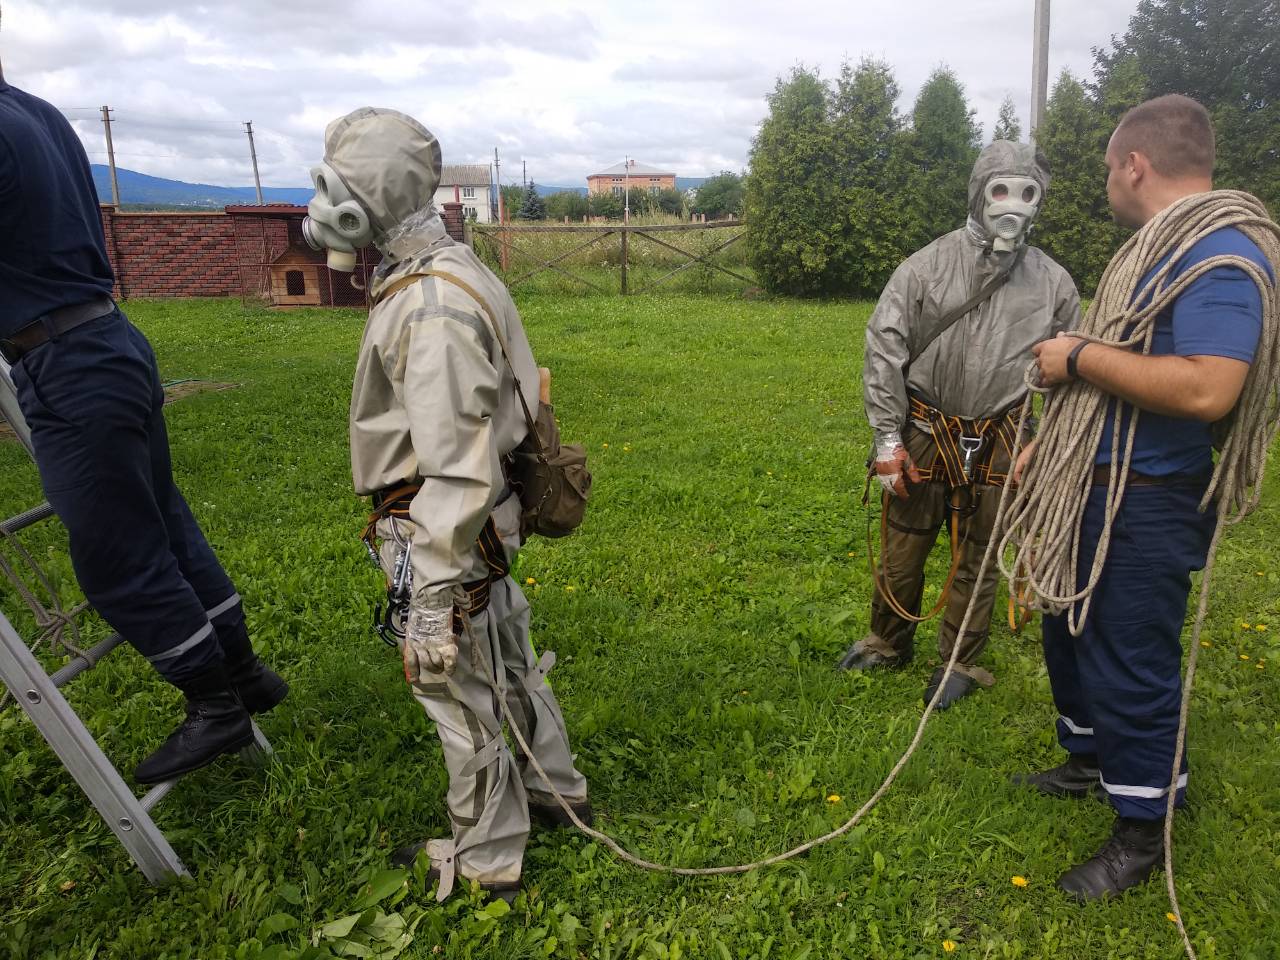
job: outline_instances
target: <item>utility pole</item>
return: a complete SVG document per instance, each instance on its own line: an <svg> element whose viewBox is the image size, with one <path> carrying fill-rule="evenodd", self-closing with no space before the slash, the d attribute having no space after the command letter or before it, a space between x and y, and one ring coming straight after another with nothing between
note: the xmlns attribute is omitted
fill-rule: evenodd
<svg viewBox="0 0 1280 960"><path fill-rule="evenodd" d="M522 186L526 191L528 187L527 172L527 161L522 157Z"/></svg>
<svg viewBox="0 0 1280 960"><path fill-rule="evenodd" d="M1049 35L1050 27L1050 0L1036 0L1033 33L1032 93L1030 119L1030 142L1034 144L1037 132L1044 118L1047 100Z"/></svg>
<svg viewBox="0 0 1280 960"><path fill-rule="evenodd" d="M252 127L252 121L248 121L243 123L247 133L254 175L257 203L261 206L264 202L260 180Z"/></svg>
<svg viewBox="0 0 1280 960"><path fill-rule="evenodd" d="M110 108L104 104L101 109L104 126L110 173L112 192L112 203L117 209L120 203L116 167L112 140Z"/></svg>
<svg viewBox="0 0 1280 960"><path fill-rule="evenodd" d="M630 158L627 155L624 159L624 224L629 224L629 173L632 163Z"/></svg>
<svg viewBox="0 0 1280 960"><path fill-rule="evenodd" d="M500 169L500 161L497 147L494 147L495 186L495 203L494 208L499 222L503 221L503 207L501 190Z"/></svg>

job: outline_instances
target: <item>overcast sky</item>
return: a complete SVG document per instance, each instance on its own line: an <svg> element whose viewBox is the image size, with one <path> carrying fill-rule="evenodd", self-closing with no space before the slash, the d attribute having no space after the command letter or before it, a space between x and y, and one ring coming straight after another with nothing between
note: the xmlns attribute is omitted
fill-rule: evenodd
<svg viewBox="0 0 1280 960"><path fill-rule="evenodd" d="M1015 98L1025 132L1029 110L1033 0L795 0L783 4L741 0L573 0L514 3L394 0L229 0L203 3L168 0L0 0L0 55L6 80L67 110L96 162L106 162L98 106L111 105L117 165L159 176L233 186L253 184L242 120L253 120L263 185L307 186L307 168L322 155L325 123L359 105L390 106L417 116L441 138L446 162L490 162L499 148L503 182L519 181L522 158L532 179L548 184L585 186L585 176L630 156L689 177L742 169L775 79L800 62L834 76L842 59L873 55L894 66L906 111L931 70L942 63L955 69L988 135L1004 95ZM1091 49L1124 30L1137 0L1058 0L1052 15L1050 80L1066 67L1081 77L1091 69Z"/></svg>

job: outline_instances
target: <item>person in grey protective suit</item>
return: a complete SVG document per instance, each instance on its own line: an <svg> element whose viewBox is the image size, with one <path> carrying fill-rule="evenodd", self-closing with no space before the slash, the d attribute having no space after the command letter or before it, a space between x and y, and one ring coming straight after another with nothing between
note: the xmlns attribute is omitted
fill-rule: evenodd
<svg viewBox="0 0 1280 960"><path fill-rule="evenodd" d="M531 409L539 404L539 374L517 310L503 285L468 248L449 239L432 200L441 172L441 149L434 135L413 119L396 111L363 107L333 122L326 129L324 160L311 171L316 190L303 231L312 246L328 248L330 267L351 270L356 249L371 241L385 256L369 284L372 301L355 373L350 419L351 461L356 492L374 497L373 535L387 579L403 602L391 627L401 638L404 672L413 694L436 724L449 774L448 804L452 834L397 850L392 860L405 866L424 853L439 879L437 898L444 900L458 875L510 901L518 889L531 816L555 827L570 822L549 791L553 786L587 823L591 819L586 780L574 765L561 712L546 677L555 655L534 656L529 637L529 604L507 571L520 545L521 504L504 479L503 460L528 432L502 346L504 340ZM504 697L527 742L553 783L547 784L506 742L498 697Z"/></svg>
<svg viewBox="0 0 1280 960"><path fill-rule="evenodd" d="M1051 180L1046 160L1033 146L997 140L980 153L969 180L967 224L911 255L892 275L867 326L863 378L866 413L874 432L874 473L884 491L882 567L872 604L870 630L839 662L843 670L904 666L911 661L924 584L924 567L940 527L950 519L954 563L940 602L939 654L945 662L959 641L957 664L937 705L942 709L995 678L975 663L987 640L999 573L993 564L981 584L974 581L993 530L1001 485L1012 468L1011 455L1032 345L1079 324L1079 296L1066 270L1026 240ZM957 640L957 628L974 594L976 607L965 635ZM932 699L945 668L937 668L926 690L925 701Z"/></svg>

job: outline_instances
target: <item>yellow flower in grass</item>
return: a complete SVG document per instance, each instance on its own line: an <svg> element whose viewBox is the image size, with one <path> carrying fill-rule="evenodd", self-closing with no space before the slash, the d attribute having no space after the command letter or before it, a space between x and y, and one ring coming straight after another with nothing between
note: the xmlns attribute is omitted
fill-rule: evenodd
<svg viewBox="0 0 1280 960"><path fill-rule="evenodd" d="M1023 876L1017 875L1010 878L1013 885L1020 888L1024 888L1028 886L1028 880Z"/></svg>
<svg viewBox="0 0 1280 960"><path fill-rule="evenodd" d="M841 800L841 796L833 793L826 798L827 802L831 804L838 804Z"/></svg>
<svg viewBox="0 0 1280 960"><path fill-rule="evenodd" d="M1268 628L1266 624L1257 624L1255 628L1256 632L1266 632Z"/></svg>
<svg viewBox="0 0 1280 960"><path fill-rule="evenodd" d="M948 940L943 940L942 947L945 953L951 953L955 951L957 947L956 941Z"/></svg>
<svg viewBox="0 0 1280 960"><path fill-rule="evenodd" d="M527 585L535 585L537 581L532 577L527 577L525 581Z"/></svg>
<svg viewBox="0 0 1280 960"><path fill-rule="evenodd" d="M1252 658L1246 654L1240 654L1239 656L1240 660L1244 661L1248 661Z"/></svg>
<svg viewBox="0 0 1280 960"><path fill-rule="evenodd" d="M1166 915L1167 920L1173 923L1178 923L1178 916L1171 912L1167 912Z"/></svg>
<svg viewBox="0 0 1280 960"><path fill-rule="evenodd" d="M1242 621L1240 624L1240 628L1247 630L1252 629L1252 625L1250 623Z"/></svg>
<svg viewBox="0 0 1280 960"><path fill-rule="evenodd" d="M1212 645L1210 641L1206 641L1202 640L1199 644L1204 648L1210 648Z"/></svg>

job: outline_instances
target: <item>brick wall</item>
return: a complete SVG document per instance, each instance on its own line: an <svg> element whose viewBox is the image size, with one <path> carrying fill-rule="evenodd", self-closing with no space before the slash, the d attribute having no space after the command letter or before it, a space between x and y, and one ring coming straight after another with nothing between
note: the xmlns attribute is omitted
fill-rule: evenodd
<svg viewBox="0 0 1280 960"><path fill-rule="evenodd" d="M462 202L446 202L441 205L441 217L449 236L457 242L464 242L464 222L465 216Z"/></svg>
<svg viewBox="0 0 1280 960"><path fill-rule="evenodd" d="M148 297L231 296L240 294L241 285L231 219L221 213L123 213L105 205L101 209L108 250L117 279L116 295L121 298Z"/></svg>
<svg viewBox="0 0 1280 960"><path fill-rule="evenodd" d="M107 204L100 207L108 252L117 279L116 298L229 296L268 297L271 289L271 264L287 252L314 276L323 303L341 306L366 306L365 287L382 256L371 246L358 251L355 275L328 270L324 253L309 249L300 230L306 207L283 204L228 206L223 212L179 213L155 212L124 213ZM445 203L442 214L449 235L462 242L465 215L461 203Z"/></svg>

